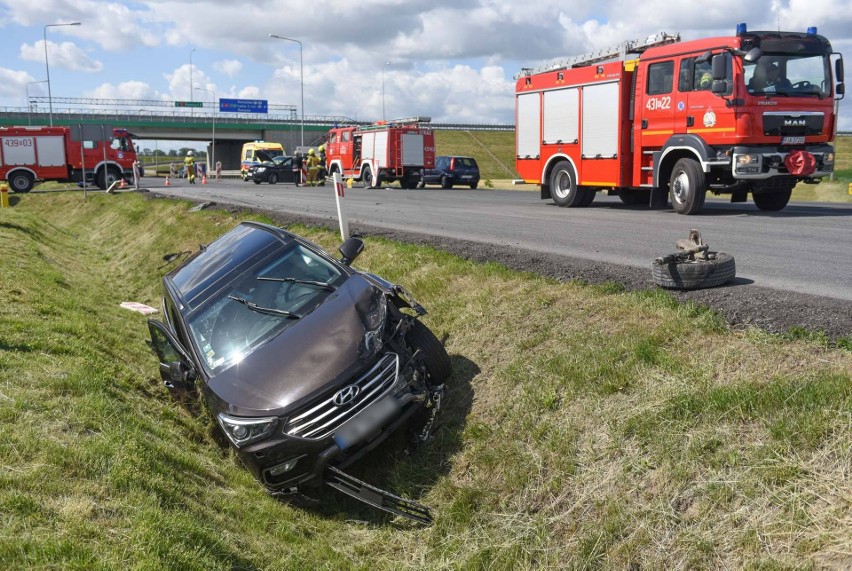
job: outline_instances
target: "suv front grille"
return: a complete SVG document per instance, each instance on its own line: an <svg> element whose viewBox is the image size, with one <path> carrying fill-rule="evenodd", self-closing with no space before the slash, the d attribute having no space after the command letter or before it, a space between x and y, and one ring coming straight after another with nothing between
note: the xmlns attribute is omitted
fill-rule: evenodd
<svg viewBox="0 0 852 571"><path fill-rule="evenodd" d="M366 373L345 387L358 386L357 396L348 405L338 406L333 401L334 397L339 391L327 394L298 411L289 419L283 431L288 435L302 438L321 439L331 434L340 426L383 395L388 388L392 386L398 377L399 357L394 353L389 353Z"/></svg>

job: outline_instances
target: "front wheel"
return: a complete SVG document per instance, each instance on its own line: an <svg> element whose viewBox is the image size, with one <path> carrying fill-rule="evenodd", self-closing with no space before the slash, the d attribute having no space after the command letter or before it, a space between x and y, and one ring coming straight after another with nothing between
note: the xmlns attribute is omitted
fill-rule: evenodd
<svg viewBox="0 0 852 571"><path fill-rule="evenodd" d="M752 197L754 202L758 209L765 211L779 211L786 207L792 195L792 189L784 191L768 192L763 192L753 193Z"/></svg>
<svg viewBox="0 0 852 571"><path fill-rule="evenodd" d="M121 178L121 173L115 169L111 168L106 168L99 171L97 178L97 185L104 191Z"/></svg>
<svg viewBox="0 0 852 571"><path fill-rule="evenodd" d="M20 193L27 193L34 187L34 178L30 173L24 172L15 172L8 178L9 185L13 192Z"/></svg>
<svg viewBox="0 0 852 571"><path fill-rule="evenodd" d="M278 183L278 175L274 173L270 173L268 177L268 183L273 185Z"/></svg>
<svg viewBox="0 0 852 571"><path fill-rule="evenodd" d="M555 167L551 175L550 180L551 195L554 201L558 206L565 207L574 207L581 206L585 195L577 185L572 166L569 161L560 161Z"/></svg>
<svg viewBox="0 0 852 571"><path fill-rule="evenodd" d="M444 189L450 189L454 186L453 185L452 181L447 176L443 176L441 179L441 187Z"/></svg>
<svg viewBox="0 0 852 571"><path fill-rule="evenodd" d="M452 374L452 366L451 361L443 345L429 328L419 321L415 320L407 334L407 340L413 351L421 350L419 355L430 376L430 384L435 385L441 384Z"/></svg>
<svg viewBox="0 0 852 571"><path fill-rule="evenodd" d="M370 166L364 166L362 173L362 178L365 188L373 188L374 182L373 175Z"/></svg>
<svg viewBox="0 0 852 571"><path fill-rule="evenodd" d="M676 162L670 178L670 197L675 213L690 215L697 213L703 207L706 196L707 185L705 175L697 161L687 158L682 158Z"/></svg>

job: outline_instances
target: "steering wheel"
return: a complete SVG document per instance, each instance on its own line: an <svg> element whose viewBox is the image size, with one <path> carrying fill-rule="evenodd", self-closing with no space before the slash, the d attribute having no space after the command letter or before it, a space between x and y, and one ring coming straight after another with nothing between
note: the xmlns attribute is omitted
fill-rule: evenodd
<svg viewBox="0 0 852 571"><path fill-rule="evenodd" d="M793 84L792 87L795 89L807 89L811 87L811 82L807 80L803 80Z"/></svg>

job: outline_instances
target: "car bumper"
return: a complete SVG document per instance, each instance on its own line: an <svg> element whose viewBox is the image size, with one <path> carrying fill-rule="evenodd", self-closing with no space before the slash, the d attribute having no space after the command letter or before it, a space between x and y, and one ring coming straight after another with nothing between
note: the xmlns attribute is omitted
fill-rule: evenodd
<svg viewBox="0 0 852 571"><path fill-rule="evenodd" d="M369 418L377 408L379 401L392 398L397 411L392 417L383 419L375 426L369 426L358 440L346 443L334 437L349 423L344 423L333 435L320 439L298 438L285 434L283 423L279 424L271 438L238 450L238 455L245 466L270 490L277 490L321 485L326 467L330 464L343 468L353 463L382 442L402 425L416 412L421 409L428 397L426 393L411 392L411 371L406 377L399 379L385 395L364 409L354 419Z"/></svg>

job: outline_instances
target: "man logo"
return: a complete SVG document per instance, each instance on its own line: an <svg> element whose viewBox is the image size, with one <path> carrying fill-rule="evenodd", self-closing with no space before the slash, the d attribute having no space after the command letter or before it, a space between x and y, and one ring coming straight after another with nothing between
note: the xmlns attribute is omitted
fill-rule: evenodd
<svg viewBox="0 0 852 571"><path fill-rule="evenodd" d="M360 388L356 385L348 385L340 390L333 396L332 401L335 406L341 407L351 404L360 392Z"/></svg>
<svg viewBox="0 0 852 571"><path fill-rule="evenodd" d="M783 123L785 127L801 127L806 126L806 119L786 119Z"/></svg>

